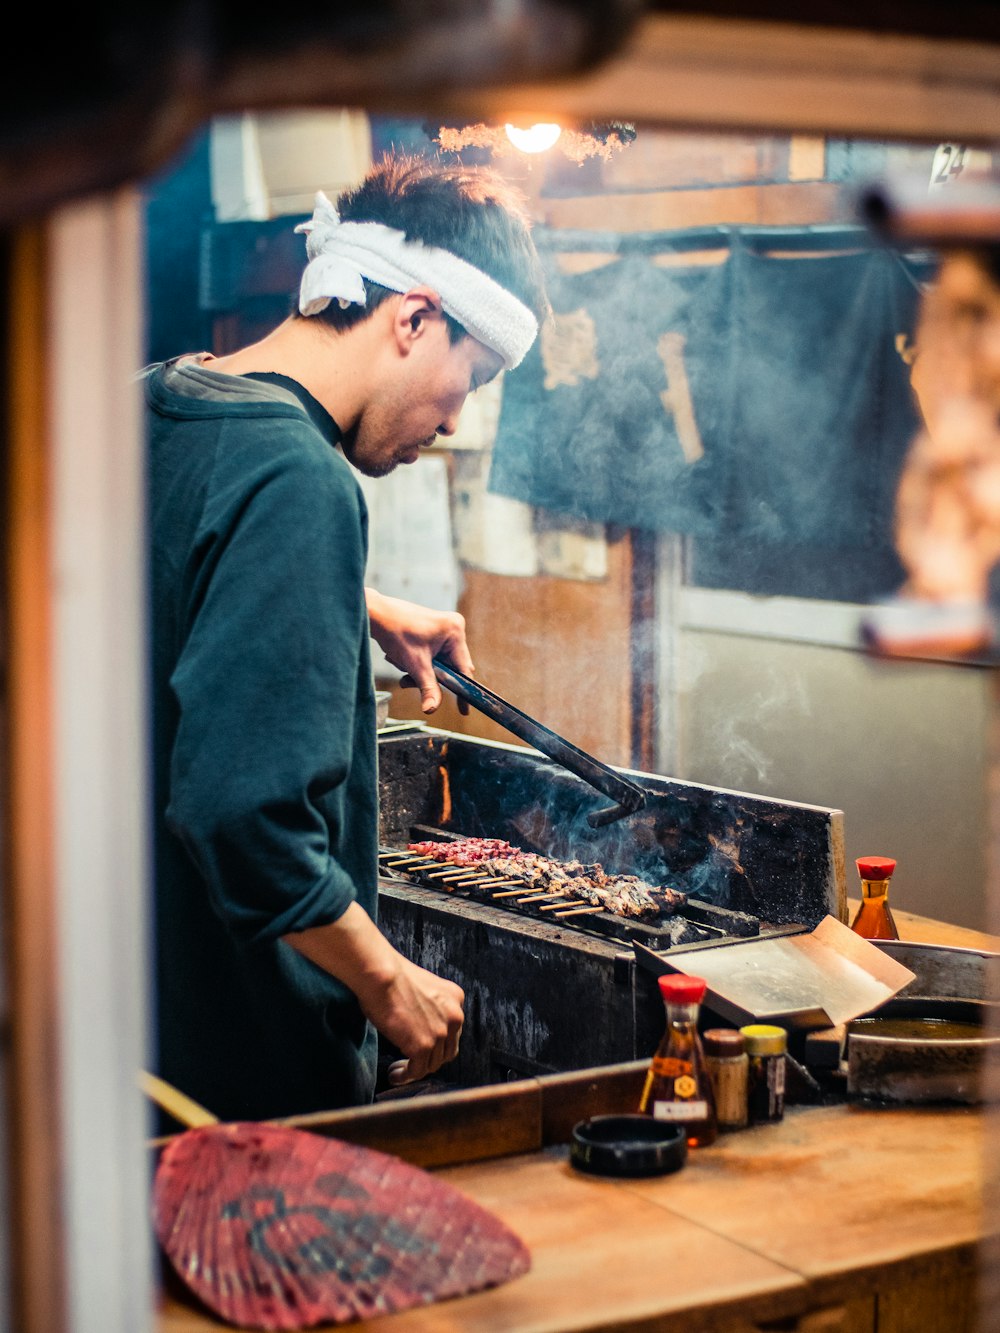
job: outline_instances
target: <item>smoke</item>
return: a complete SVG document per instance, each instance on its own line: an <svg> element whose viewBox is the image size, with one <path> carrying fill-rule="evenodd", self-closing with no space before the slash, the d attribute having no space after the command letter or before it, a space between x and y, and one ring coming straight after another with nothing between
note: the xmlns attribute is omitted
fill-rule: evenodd
<svg viewBox="0 0 1000 1333"><path fill-rule="evenodd" d="M734 636L728 644L712 635L707 646L686 635L683 651L680 697L683 701L682 748L690 753L690 762L683 765L689 779L735 790L765 794L780 777L781 756L791 738L806 735L814 710L803 674L787 665L760 661L767 643L751 643Z"/></svg>
<svg viewBox="0 0 1000 1333"><path fill-rule="evenodd" d="M810 718L813 710L801 675L771 666L749 696L735 699L731 710L716 726L712 740L722 774L730 775L727 784L731 786L735 780L743 789L757 790L769 785L776 766L775 745Z"/></svg>
<svg viewBox="0 0 1000 1333"><path fill-rule="evenodd" d="M773 762L762 750L752 744L747 737L730 734L723 735L717 743L719 755L719 762L723 770L730 774L754 774L754 785L766 785L773 767ZM746 785L745 778L740 778L741 785Z"/></svg>

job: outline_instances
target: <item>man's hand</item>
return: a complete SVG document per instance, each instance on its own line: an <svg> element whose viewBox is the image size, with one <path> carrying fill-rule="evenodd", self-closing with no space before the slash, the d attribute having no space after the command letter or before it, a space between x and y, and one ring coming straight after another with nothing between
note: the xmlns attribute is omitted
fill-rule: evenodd
<svg viewBox="0 0 1000 1333"><path fill-rule="evenodd" d="M432 665L432 658L440 654L466 675L472 674L474 670L466 639L464 618L457 612L442 612L366 589L366 600L372 635L391 664L405 673L402 685L418 687L421 694L421 708L424 713L433 713L441 704L442 692ZM468 704L459 700L460 712L468 713Z"/></svg>
<svg viewBox="0 0 1000 1333"><path fill-rule="evenodd" d="M420 1080L457 1056L464 1017L464 993L459 986L410 962L391 945L359 904L352 903L338 921L286 936L285 941L323 969L342 981L355 995L365 1015L376 1029L405 1056L390 1069L390 1083L399 1084Z"/></svg>
<svg viewBox="0 0 1000 1333"><path fill-rule="evenodd" d="M379 1032L398 1048L405 1058L390 1067L389 1082L397 1085L420 1080L457 1056L464 1017L463 1011L464 993L457 985L401 958L402 965L393 980L385 987L376 987L367 999L359 998L363 1011Z"/></svg>

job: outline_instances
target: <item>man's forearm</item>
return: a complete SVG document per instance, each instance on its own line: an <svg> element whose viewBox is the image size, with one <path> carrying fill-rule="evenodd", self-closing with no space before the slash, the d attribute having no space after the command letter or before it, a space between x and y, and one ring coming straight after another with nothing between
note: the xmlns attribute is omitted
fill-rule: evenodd
<svg viewBox="0 0 1000 1333"><path fill-rule="evenodd" d="M394 949L361 907L353 902L336 922L285 936L284 940L317 965L344 983L354 994L367 1018L406 1057L389 1075L395 1083L422 1078L456 1056L464 1018L464 994L459 986L410 962Z"/></svg>
<svg viewBox="0 0 1000 1333"><path fill-rule="evenodd" d="M382 617L384 598L376 589L366 586L364 590L367 610L369 618L373 625L379 624Z"/></svg>
<svg viewBox="0 0 1000 1333"><path fill-rule="evenodd" d="M314 963L339 980L360 998L374 987L389 987L398 971L399 955L360 905L354 901L335 922L287 935L285 941Z"/></svg>

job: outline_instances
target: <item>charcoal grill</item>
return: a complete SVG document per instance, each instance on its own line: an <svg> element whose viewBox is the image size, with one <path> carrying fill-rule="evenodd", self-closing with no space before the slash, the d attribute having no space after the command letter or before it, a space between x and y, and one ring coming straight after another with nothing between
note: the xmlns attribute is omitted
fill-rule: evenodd
<svg viewBox="0 0 1000 1333"><path fill-rule="evenodd" d="M634 943L692 958L684 967L695 972L698 952L755 937L811 930L825 915L847 916L840 811L634 773L649 795L644 808L611 825L594 827L587 816L607 801L584 782L534 750L416 725L413 730L380 736L380 922L387 936L408 958L459 983L466 992L466 1024L460 1056L441 1076L461 1086L637 1059L650 1054L662 1032L663 1014L655 979L636 964ZM406 862L408 842L494 837L559 861L577 860L678 890L687 897L682 906L658 920L641 920L542 902L514 885L509 898L497 884L458 883L429 877L450 867Z"/></svg>

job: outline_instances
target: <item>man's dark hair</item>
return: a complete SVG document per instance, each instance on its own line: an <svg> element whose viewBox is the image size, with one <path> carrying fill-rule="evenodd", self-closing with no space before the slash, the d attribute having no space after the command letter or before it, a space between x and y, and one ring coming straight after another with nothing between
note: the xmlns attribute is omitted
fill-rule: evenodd
<svg viewBox="0 0 1000 1333"><path fill-rule="evenodd" d="M549 310L542 270L530 233L530 220L522 195L492 168L448 164L417 156L389 155L377 162L358 186L345 190L336 201L341 221L381 223L404 232L406 239L445 249L479 268L522 301L542 323ZM367 305L342 308L335 300L313 317L341 332L369 317L384 300L397 294L365 278ZM467 331L448 316L449 335L456 342Z"/></svg>

